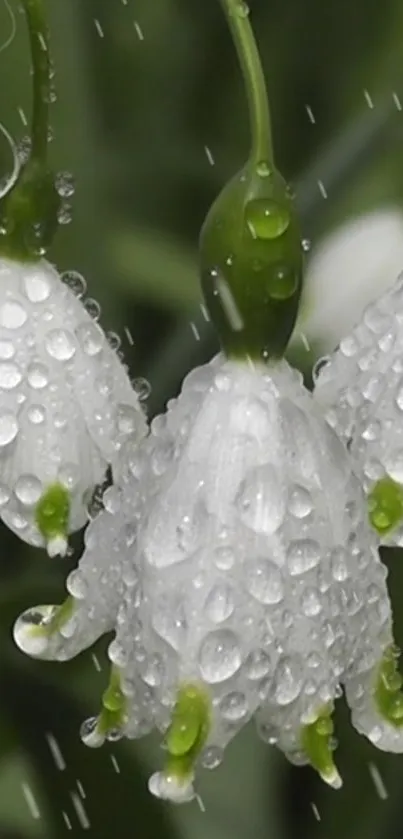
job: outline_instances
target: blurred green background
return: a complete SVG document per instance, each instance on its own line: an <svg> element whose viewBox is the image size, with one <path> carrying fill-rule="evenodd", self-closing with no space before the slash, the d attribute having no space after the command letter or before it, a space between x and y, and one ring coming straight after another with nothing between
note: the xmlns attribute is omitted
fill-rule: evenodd
<svg viewBox="0 0 403 839"><path fill-rule="evenodd" d="M176 393L185 373L216 350L216 341L200 309L197 269L197 234L209 205L228 177L242 165L248 149L248 123L242 84L234 53L217 0L48 0L58 92L53 112L54 137L52 155L56 168L74 173L76 188L72 223L61 228L51 256L61 269L73 268L85 274L90 294L102 304L104 328L118 332L133 376L146 376L151 384L150 415L162 409L167 399ZM312 839L399 839L403 820L403 758L379 753L352 731L342 701L337 711L338 763L345 782L341 792L329 791L309 769L292 769L280 754L259 742L252 728L231 745L221 768L203 776L199 787L207 812L200 812L195 804L176 809L153 801L146 791L147 771L161 762L158 741L151 738L135 745L120 743L93 753L81 745L78 735L80 721L96 711L106 681L105 642L68 665L28 662L13 646L9 632L17 615L30 605L61 601L66 575L77 559L81 539L75 541L76 554L66 562L55 562L26 547L2 527L0 561L0 839L77 836L159 839L181 836L190 839L292 839L303 836ZM278 165L295 186L305 234L314 242L332 226L353 214L390 203L403 207L403 117L398 104L403 93L403 6L400 0L329 0L253 0L251 10L269 85ZM10 0L17 22L16 38L0 56L0 120L19 142L26 133L21 115L30 113L29 59L24 22L16 0ZM403 645L403 568L401 556L387 553L398 644ZM0 0L0 43L6 42L11 26L8 10ZM6 143L0 140L0 178L8 172L12 160ZM312 359L307 354L295 359L304 369ZM323 197L318 180L326 186L327 198Z"/></svg>

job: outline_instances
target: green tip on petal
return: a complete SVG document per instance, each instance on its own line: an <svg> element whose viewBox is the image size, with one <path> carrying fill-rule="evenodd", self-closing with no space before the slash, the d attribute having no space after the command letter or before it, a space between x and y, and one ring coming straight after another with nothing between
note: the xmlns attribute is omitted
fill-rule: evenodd
<svg viewBox="0 0 403 839"><path fill-rule="evenodd" d="M96 728L99 735L105 738L117 739L121 734L125 719L126 705L126 700L121 688L121 680L118 670L112 666L108 688L105 691L102 698L102 710L98 718Z"/></svg>
<svg viewBox="0 0 403 839"><path fill-rule="evenodd" d="M312 766L320 775L324 781L337 790L342 786L342 780L334 763L331 746L331 741L334 729L331 717L333 707L327 707L321 712L316 721L303 727L301 735L301 741L302 747L308 758Z"/></svg>
<svg viewBox="0 0 403 839"><path fill-rule="evenodd" d="M51 555L62 554L66 553L67 547L67 537L69 529L70 503L70 495L68 490L59 483L55 483L47 488L39 500L35 509L35 522L41 534L44 538L47 544L48 551Z"/></svg>
<svg viewBox="0 0 403 839"><path fill-rule="evenodd" d="M374 486L368 496L368 506L370 522L372 526L380 535L388 533L403 522L403 487L391 478L386 477L379 480Z"/></svg>
<svg viewBox="0 0 403 839"><path fill-rule="evenodd" d="M398 659L399 653L396 648L391 647L386 650L379 668L378 677L375 690L375 700L379 711L382 717L392 725L400 728L403 724L403 695L401 691L403 680L398 670Z"/></svg>
<svg viewBox="0 0 403 839"><path fill-rule="evenodd" d="M210 728L210 702L208 697L201 687L191 684L186 684L179 688L175 705L172 715L171 723L166 734L164 743L168 754L168 759L163 773L168 777L172 777L182 781L192 775L194 765L205 744Z"/></svg>
<svg viewBox="0 0 403 839"><path fill-rule="evenodd" d="M200 257L203 292L211 318L216 328L224 350L229 357L263 359L280 357L284 354L296 320L302 287L302 254L300 230L289 191L281 175L265 163L251 160L245 167L223 190L210 210L201 232L200 243Z"/></svg>

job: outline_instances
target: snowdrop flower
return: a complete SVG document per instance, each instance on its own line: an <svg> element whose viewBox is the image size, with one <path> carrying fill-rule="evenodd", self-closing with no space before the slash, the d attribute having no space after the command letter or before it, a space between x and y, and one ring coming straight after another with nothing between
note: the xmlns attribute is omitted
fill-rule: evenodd
<svg viewBox="0 0 403 839"><path fill-rule="evenodd" d="M67 534L83 526L88 519L87 504L96 484L102 481L108 464L112 464L124 440L130 435L138 437L145 433L146 424L137 395L117 354L109 345L100 327L91 317L82 302L61 279L54 268L45 259L30 265L2 258L0 264L0 513L4 522L27 542L36 545L46 544L50 554L65 553Z"/></svg>
<svg viewBox="0 0 403 839"><path fill-rule="evenodd" d="M403 264L403 212L396 207L386 207L349 220L325 237L314 250L308 263L301 309L294 335L294 343L301 333L325 352L331 352L349 332L361 317L365 307L392 285Z"/></svg>
<svg viewBox="0 0 403 839"><path fill-rule="evenodd" d="M29 544L46 545L49 555L66 554L68 534L84 525L87 520L87 504L97 483L103 480L108 465L112 465L123 442L129 436L140 437L146 432L146 424L135 392L120 360L91 316L90 301L83 305L44 257L57 229L63 196L72 189L64 176L55 177L47 164L49 132L49 103L52 99L52 75L47 30L42 0L23 0L29 30L32 55L34 92L30 152L22 168L16 161L16 173L0 198L0 516L9 527ZM83 292L82 279L75 274L76 291Z"/></svg>
<svg viewBox="0 0 403 839"><path fill-rule="evenodd" d="M403 433L402 429L403 395L403 277L401 276L393 287L367 308L362 319L349 336L343 339L337 351L319 366L316 378L315 397L326 409L329 422L348 446L361 476L364 489L369 496L370 518L384 544L403 545Z"/></svg>
<svg viewBox="0 0 403 839"><path fill-rule="evenodd" d="M332 707L343 683L356 727L380 748L403 752L403 703L395 670L390 606L385 579L387 573L379 558L358 480L353 475L349 456L294 371L283 360L269 365L229 361L220 356L190 373L179 398L170 402L167 413L153 421L150 435L127 458L121 486L107 491L106 509L90 526L85 554L69 585L71 597L64 606L29 610L17 622L14 634L18 645L27 653L41 658L70 658L114 625L116 636L109 649L113 670L100 715L85 722L81 735L88 745L99 746L106 738L141 737L156 726L165 735L167 758L164 770L153 775L149 784L152 794L180 803L195 797L194 782L197 765L213 769L221 760L226 745L253 715L261 738L278 746L294 763L310 762L334 788L341 784L331 753Z"/></svg>

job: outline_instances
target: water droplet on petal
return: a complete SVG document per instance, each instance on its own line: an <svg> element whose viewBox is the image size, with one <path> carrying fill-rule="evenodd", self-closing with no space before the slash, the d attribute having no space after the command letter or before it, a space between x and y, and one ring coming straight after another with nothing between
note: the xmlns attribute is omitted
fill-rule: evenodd
<svg viewBox="0 0 403 839"><path fill-rule="evenodd" d="M284 593L283 583L281 571L275 563L265 558L261 558L248 564L246 584L248 590L257 601L263 604L274 604L279 603L283 599Z"/></svg>
<svg viewBox="0 0 403 839"><path fill-rule="evenodd" d="M279 528L283 521L285 513L285 502L281 479L275 467L270 464L266 464L250 471L242 483L237 496L237 503L242 519L246 525L256 532L272 534Z"/></svg>
<svg viewBox="0 0 403 839"><path fill-rule="evenodd" d="M317 566L320 560L320 548L318 543L311 539L299 539L291 542L287 551L287 560L289 572L293 577L305 573L309 570Z"/></svg>
<svg viewBox="0 0 403 839"><path fill-rule="evenodd" d="M264 650L256 649L249 654L245 662L245 672L248 678L253 681L257 681L263 678L268 674L270 667L270 659Z"/></svg>
<svg viewBox="0 0 403 839"><path fill-rule="evenodd" d="M6 301L0 308L0 326L11 330L18 329L23 326L27 319L27 313L24 307L18 301Z"/></svg>
<svg viewBox="0 0 403 839"><path fill-rule="evenodd" d="M38 272L37 274L33 273L26 275L24 279L25 292L31 303L40 303L45 301L50 297L51 288L49 278L42 272Z"/></svg>
<svg viewBox="0 0 403 839"><path fill-rule="evenodd" d="M32 507L36 505L42 493L42 484L40 480L33 475L26 474L19 477L15 485L14 491L17 498L22 504L28 507Z"/></svg>
<svg viewBox="0 0 403 839"><path fill-rule="evenodd" d="M94 321L98 320L101 314L101 307L97 301L91 298L87 298L84 302L84 307L88 314Z"/></svg>
<svg viewBox="0 0 403 839"><path fill-rule="evenodd" d="M210 746L204 750L201 756L201 764L204 768L212 770L218 767L222 761L223 757L223 750L218 747Z"/></svg>
<svg viewBox="0 0 403 839"><path fill-rule="evenodd" d="M234 604L233 591L231 586L223 582L213 586L208 595L205 602L205 611L209 619L215 623L220 623L228 619L234 610Z"/></svg>
<svg viewBox="0 0 403 839"><path fill-rule="evenodd" d="M95 356L101 351L105 340L101 328L95 324L86 323L78 327L76 331L76 335L85 353L90 356Z"/></svg>
<svg viewBox="0 0 403 839"><path fill-rule="evenodd" d="M2 340L0 343L0 359L5 360L10 360L15 354L15 348L11 341Z"/></svg>
<svg viewBox="0 0 403 839"><path fill-rule="evenodd" d="M0 411L0 448L9 444L16 438L19 428L18 423L15 415L8 411Z"/></svg>
<svg viewBox="0 0 403 839"><path fill-rule="evenodd" d="M54 329L47 334L45 340L45 347L49 355L53 358L59 361L68 361L73 357L76 351L76 347L71 333L62 329Z"/></svg>
<svg viewBox="0 0 403 839"><path fill-rule="evenodd" d="M62 272L61 279L64 284L67 285L74 295L78 298L82 298L86 291L86 282L84 277L78 272L73 270Z"/></svg>
<svg viewBox="0 0 403 839"><path fill-rule="evenodd" d="M241 658L240 649L237 636L231 630L225 629L212 631L207 635L201 645L199 652L199 665L201 674L205 681L210 684L217 684L226 680L235 674L241 665Z"/></svg>
<svg viewBox="0 0 403 839"><path fill-rule="evenodd" d="M222 715L227 721L235 723L240 721L246 716L248 709L246 698L244 694L240 692L234 691L223 697L220 703L220 711Z"/></svg>
<svg viewBox="0 0 403 839"><path fill-rule="evenodd" d="M292 658L286 657L282 657L278 664L274 676L274 696L277 703L281 706L287 705L294 701L299 695L302 688L302 669L300 663Z"/></svg>
<svg viewBox="0 0 403 839"><path fill-rule="evenodd" d="M12 390L20 384L22 380L22 373L19 367L12 363L4 362L0 362L0 388L7 390Z"/></svg>
<svg viewBox="0 0 403 839"><path fill-rule="evenodd" d="M80 569L76 569L71 572L67 578L66 585L67 589L72 596L77 600L81 600L85 599L88 593L88 584L84 576L84 575Z"/></svg>
<svg viewBox="0 0 403 839"><path fill-rule="evenodd" d="M32 424L37 425L41 424L45 421L46 415L45 410L42 405L32 404L27 411L27 415L28 419Z"/></svg>
<svg viewBox="0 0 403 839"><path fill-rule="evenodd" d="M312 499L309 491L302 486L298 485L294 485L290 490L288 508L290 513L297 518L302 519L308 516L312 512L313 506Z"/></svg>
<svg viewBox="0 0 403 839"><path fill-rule="evenodd" d="M27 371L27 376L29 385L35 389L41 389L45 388L48 384L48 368L44 365L38 362L30 365Z"/></svg>

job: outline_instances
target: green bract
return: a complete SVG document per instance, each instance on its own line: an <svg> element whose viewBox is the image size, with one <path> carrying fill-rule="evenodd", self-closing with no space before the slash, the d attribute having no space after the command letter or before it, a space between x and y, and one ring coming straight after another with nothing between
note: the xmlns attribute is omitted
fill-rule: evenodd
<svg viewBox="0 0 403 839"><path fill-rule="evenodd" d="M281 175L266 164L256 164L251 160L244 168L223 190L210 210L202 229L200 243L200 260L203 292L213 322L227 356L261 358L281 357L284 353L296 321L302 286L302 255L300 230L289 192Z"/></svg>

